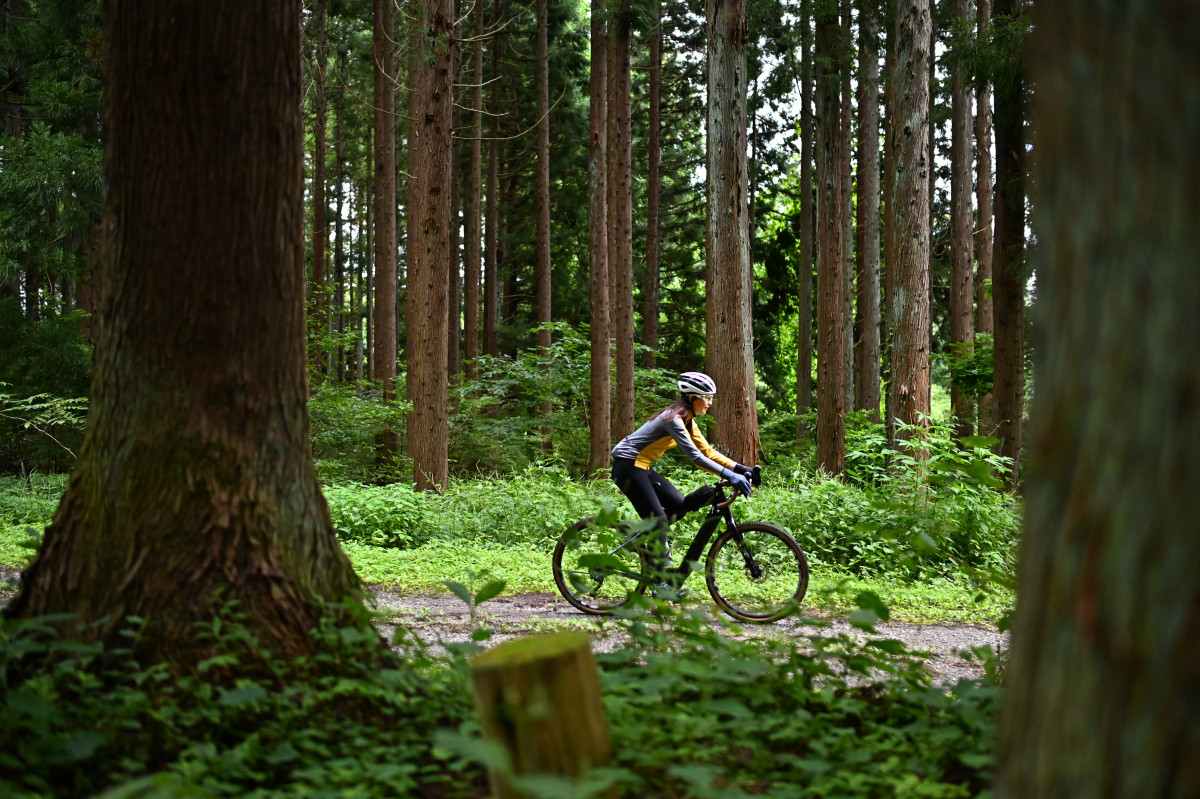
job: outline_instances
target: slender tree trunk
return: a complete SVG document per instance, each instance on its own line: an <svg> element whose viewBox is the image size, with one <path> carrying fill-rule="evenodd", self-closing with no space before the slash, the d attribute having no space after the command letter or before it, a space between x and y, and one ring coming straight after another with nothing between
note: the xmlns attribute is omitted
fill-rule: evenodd
<svg viewBox="0 0 1200 799"><path fill-rule="evenodd" d="M408 448L412 458L417 491L446 489L448 481L448 454L446 356L447 281L449 248L452 118L452 51L453 3L449 0L423 0L421 8L423 37L414 42L410 63L409 143L408 274L406 301L406 337L408 357L408 398L412 404L408 422Z"/></svg>
<svg viewBox="0 0 1200 799"><path fill-rule="evenodd" d="M328 113L326 92L327 74L326 0L314 0L313 11L316 41L314 57L315 79L313 137L314 142L312 183L313 221L311 267L312 273L310 340L320 342L324 336L325 280L325 255L328 233L326 215L326 130ZM310 353L313 377L319 380L322 370L322 350L315 345Z"/></svg>
<svg viewBox="0 0 1200 799"><path fill-rule="evenodd" d="M645 278L643 282L643 343L646 348L642 365L653 369L656 364L656 352L658 348L660 224L661 153L661 91L662 57L661 0L655 0L653 7L654 23L649 35L648 102L648 167L646 179L647 193L647 226Z"/></svg>
<svg viewBox="0 0 1200 799"><path fill-rule="evenodd" d="M879 92L879 25L877 8L872 0L858 0L859 16L859 47L860 69L858 87L859 129L857 155L858 164L857 179L856 229L857 269L856 293L855 410L868 410L872 420L879 422L881 397L880 221Z"/></svg>
<svg viewBox="0 0 1200 799"><path fill-rule="evenodd" d="M845 209L841 168L843 138L840 133L839 27L837 9L823 0L818 6L816 21L816 80L817 136L816 179L818 188L817 315L817 462L820 469L831 475L841 475L845 470L845 401L846 390L844 319L846 285L844 271L846 266L843 216Z"/></svg>
<svg viewBox="0 0 1200 799"><path fill-rule="evenodd" d="M718 384L721 399L715 406L717 436L724 452L741 463L754 464L758 457L758 430L751 319L752 272L749 248L748 166L746 159L747 100L746 66L747 8L744 0L708 0L705 7L708 32L707 207L707 261L706 341L710 374Z"/></svg>
<svg viewBox="0 0 1200 799"><path fill-rule="evenodd" d="M100 263L101 296L88 428L69 486L17 595L5 611L10 617L73 613L69 626L82 637L128 648L142 665L166 661L187 672L211 655L210 644L196 635L195 622L209 620L220 605L236 600L250 630L276 658L312 654L318 645L310 633L323 611L318 597L337 602L352 597L358 585L353 569L337 542L313 467L307 408L304 295L303 122L301 108L299 1L256 0L220 7L208 2L122 4L105 2L105 238ZM140 617L145 625L134 639L119 635L128 615ZM222 308L219 314L188 313L196 308Z"/></svg>
<svg viewBox="0 0 1200 799"><path fill-rule="evenodd" d="M929 68L931 25L929 0L906 0L896 8L893 79L895 83L894 160L889 166L889 178L893 183L894 254L888 277L893 281L888 311L891 346L891 383L888 418L907 425L925 424L929 415L930 379L930 212L928 186L929 120Z"/></svg>
<svg viewBox="0 0 1200 799"><path fill-rule="evenodd" d="M448 230L447 311L447 361L446 365L448 386L456 384L460 380L462 371L462 293L464 280L461 269L463 261L460 238L462 207L463 160L461 150L462 115L459 102L455 98L455 89L464 83L464 62L460 48L456 47L452 49L451 73L452 77L451 93L450 202L450 213ZM459 43L462 39L461 14L461 3L456 0L451 0L454 22L452 27L454 40Z"/></svg>
<svg viewBox="0 0 1200 799"><path fill-rule="evenodd" d="M972 211L972 166L971 147L972 123L970 86L964 74L964 66L955 62L951 67L952 79L951 122L952 126L951 153L951 239L950 316L950 345L955 354L965 355L973 351L974 331L974 293ZM951 400L956 438L973 434L974 398L958 386L952 385ZM970 0L954 0L954 18L962 27L969 23Z"/></svg>
<svg viewBox="0 0 1200 799"><path fill-rule="evenodd" d="M470 164L467 185L466 212L464 221L465 253L464 283L465 375L468 382L478 379L479 335L479 290L481 266L480 234L481 230L482 183L483 35L483 2L476 2L474 11L473 69L471 91L471 137Z"/></svg>
<svg viewBox="0 0 1200 799"><path fill-rule="evenodd" d="M487 196L484 245L484 353L495 358L499 353L497 335L499 308L499 272L498 268L499 248L498 232L500 216L498 164L499 160L499 96L500 92L498 42L493 36L491 48L490 94L489 98L490 112L488 151ZM500 18L501 0L495 0L496 18Z"/></svg>
<svg viewBox="0 0 1200 799"><path fill-rule="evenodd" d="M608 59L604 0L592 0L590 27L591 37L590 41L589 192L589 255L591 318L590 335L590 447L588 468L589 474L609 468L611 462L611 346L610 341L607 206L607 69Z"/></svg>
<svg viewBox="0 0 1200 799"><path fill-rule="evenodd" d="M801 14L802 33L801 102L801 160L800 169L801 197L800 220L800 262L798 268L799 295L798 300L797 337L796 402L797 421L795 434L798 443L807 433L802 418L812 406L813 379L812 374L813 344L813 276L815 209L813 185L813 148L814 142L812 104L813 100L813 73L812 0L803 0Z"/></svg>
<svg viewBox="0 0 1200 799"><path fill-rule="evenodd" d="M608 261L611 291L610 300L612 332L616 340L616 366L617 386L613 419L613 437L619 439L634 431L636 424L634 373L634 339L632 232L632 153L630 52L631 24L630 11L624 8L610 18L608 38L608 167L607 172L609 235Z"/></svg>
<svg viewBox="0 0 1200 799"><path fill-rule="evenodd" d="M843 211L841 215L844 266L842 272L845 284L842 296L844 303L843 323L844 393L843 408L853 408L855 395L855 317L854 308L856 288L855 222L854 201L855 193L852 157L854 153L852 68L851 3L843 3L840 10L841 23L838 46L839 72L841 87L839 95L839 134L842 139L838 148L840 155L839 169L842 186Z"/></svg>
<svg viewBox="0 0 1200 799"><path fill-rule="evenodd" d="M1029 45L1034 129L1038 132L1033 177L1037 288L1037 384L1031 416L1026 520L1018 577L1018 601L998 739L998 797L1190 797L1200 795L1200 612L1200 595L1195 578L1200 565L1200 366L1192 347L1200 338L1200 288L1196 268L1196 210L1200 205L1200 174L1194 152L1200 133L1195 86L1200 85L1200 4L1155 0L1134 4L1111 0L1068 0L1037 6ZM997 83L997 148L1009 107ZM997 18L1015 9L997 2ZM1011 155L998 149L998 168Z"/></svg>
<svg viewBox="0 0 1200 799"><path fill-rule="evenodd" d="M365 273L365 304L363 325L365 329L365 345L364 350L365 372L368 376L372 374L372 358L374 351L374 330L373 326L374 312L374 290L375 280L374 257L375 252L374 197L374 178L372 173L366 176L367 186L366 220L365 227L366 248L364 253ZM373 130L367 129L367 151L373 152ZM363 379L360 373L359 380Z"/></svg>
<svg viewBox="0 0 1200 799"><path fill-rule="evenodd" d="M536 273L538 344L543 353L548 353L551 343L551 331L549 327L552 317L550 216L550 130L548 17L547 0L537 0L536 84L538 121L537 126L537 173ZM550 411L548 406L543 408L543 413Z"/></svg>
<svg viewBox="0 0 1200 799"><path fill-rule="evenodd" d="M1010 475L1010 488L1018 486L1024 403L1024 265L1025 197L1023 120L1024 116L1023 83L1018 80L997 84L995 119L997 194L995 209L995 235L993 289L994 332L994 384L995 410L1000 454L1012 459L1014 469ZM995 7L997 17L1017 17L1020 13L1020 4L1015 0L997 0Z"/></svg>
<svg viewBox="0 0 1200 799"><path fill-rule="evenodd" d="M397 369L398 341L396 312L398 277L396 207L395 92L396 70L393 43L393 3L389 0L374 0L374 109L375 261L376 269L374 297L372 379L381 381L385 398L394 398ZM389 430L384 432L378 443L380 460L390 466L399 450L398 433Z"/></svg>
<svg viewBox="0 0 1200 799"><path fill-rule="evenodd" d="M882 222L883 248L883 265L881 269L881 279L883 286L883 305L882 316L884 329L881 343L884 392L884 423L888 441L895 441L895 419L890 415L893 404L892 346L894 337L892 310L894 304L892 293L895 286L894 266L897 249L896 241L895 186L893 175L896 159L897 119L895 25L890 23L885 30L884 94L884 139L881 172L881 184L884 210Z"/></svg>
<svg viewBox="0 0 1200 799"><path fill-rule="evenodd" d="M993 250L993 235L992 228L994 176L992 170L992 84L984 79L978 90L976 106L975 131L977 212L976 225L977 241L975 247L977 265L974 283L976 307L975 334L993 335L993 320L991 291ZM978 418L978 429L981 435L992 435L994 429L993 396L990 392L977 398ZM991 0L977 0L977 34L980 41L987 39L991 13Z"/></svg>
<svg viewBox="0 0 1200 799"><path fill-rule="evenodd" d="M339 71L343 86L338 94L335 112L335 200L336 216L334 228L334 271L332 304L330 310L330 329L337 334L337 345L330 350L330 365L329 374L335 375L338 382L345 382L345 351L343 335L345 331L345 204L346 178L344 166L346 137L344 124L346 96L344 81L346 77L345 60L344 55L339 60Z"/></svg>

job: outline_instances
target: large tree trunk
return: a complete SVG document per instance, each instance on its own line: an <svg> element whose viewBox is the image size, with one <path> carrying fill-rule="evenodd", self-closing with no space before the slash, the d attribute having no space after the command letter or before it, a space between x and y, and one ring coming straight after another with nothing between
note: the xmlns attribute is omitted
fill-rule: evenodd
<svg viewBox="0 0 1200 799"><path fill-rule="evenodd" d="M813 340L812 332L813 312L813 282L814 232L813 152L814 142L812 105L813 97L813 47L811 13L812 0L803 0L801 17L802 31L801 103L800 228L800 262L798 266L796 401L797 418L795 436L798 443L806 434L803 417L812 405L813 380L812 375Z"/></svg>
<svg viewBox="0 0 1200 799"><path fill-rule="evenodd" d="M992 84L985 79L977 90L975 126L976 148L976 183L977 205L975 250L977 266L974 282L976 312L975 321L975 334L993 335L992 288L993 233L992 229L994 176L992 170ZM979 435L992 435L994 431L993 395L989 392L977 398ZM982 41L987 38L991 13L991 0L977 0L977 38Z"/></svg>
<svg viewBox="0 0 1200 799"><path fill-rule="evenodd" d="M750 233L746 152L747 91L746 70L747 7L744 0L708 0L706 7L708 38L707 197L707 261L706 341L709 371L719 387L720 400L715 406L716 431L722 450L740 463L755 464L758 456L758 427L751 319L752 272L749 248Z"/></svg>
<svg viewBox="0 0 1200 799"><path fill-rule="evenodd" d="M190 669L210 653L193 625L230 600L237 600L251 630L276 657L312 653L311 629L322 611L315 597L339 601L356 591L357 578L337 542L313 467L306 402L305 291L299 1L256 0L220 7L208 2L118 4L105 3L105 164L108 177L95 358L88 425L79 459L41 550L24 575L21 591L6 610L11 616L76 613L79 634L133 648L142 664L164 661ZM134 640L116 636L127 615L145 619L145 631Z"/></svg>
<svg viewBox="0 0 1200 799"><path fill-rule="evenodd" d="M1025 216L1024 95L1022 80L1016 79L997 83L995 120L997 197L995 208L995 229L993 275L994 347L994 405L1000 454L1012 459L1013 468L1008 482L1013 489L1018 485L1024 403L1024 265ZM1014 17L1019 15L1019 0L996 0L996 17Z"/></svg>
<svg viewBox="0 0 1200 799"><path fill-rule="evenodd" d="M607 70L608 56L604 0L592 0L590 27L590 46L589 189L589 256L591 313L590 334L590 448L588 466L589 474L608 468L611 464L611 355L610 332L610 285L608 263L607 208Z"/></svg>
<svg viewBox="0 0 1200 799"><path fill-rule="evenodd" d="M855 387L854 409L868 411L872 420L879 421L881 397L880 220L879 87L879 31L878 12L873 0L859 0L859 49L860 69L858 87L859 127L858 143L856 248L857 254L855 357L854 383Z"/></svg>
<svg viewBox="0 0 1200 799"><path fill-rule="evenodd" d="M393 3L389 0L374 0L374 96L374 157L375 275L373 329L372 379L381 381L385 397L394 398L397 372L398 342L396 313L398 272L397 257L395 113L396 62L393 46ZM399 449L398 433L388 430L379 438L380 460L390 467Z"/></svg>
<svg viewBox="0 0 1200 799"><path fill-rule="evenodd" d="M1200 366L1192 347L1200 338L1200 285L1196 269L1196 210L1200 205L1200 173L1195 155L1200 126L1195 87L1200 84L1200 3L1067 0L1037 7L1030 47L1037 154L1033 179L1038 282L1036 368L1037 384L1031 416L1026 522L1018 578L1018 599L999 735L999 797L1193 797L1200 794L1200 594L1195 577L1200 568Z"/></svg>
<svg viewBox="0 0 1200 799"><path fill-rule="evenodd" d="M845 318L846 266L843 216L845 212L844 185L841 172L842 146L840 104L841 85L838 77L840 36L837 9L824 2L818 5L816 20L816 70L817 146L816 162L818 238L817 259L817 462L820 469L833 476L845 472L845 401L848 378L845 367Z"/></svg>
<svg viewBox="0 0 1200 799"><path fill-rule="evenodd" d="M453 24L452 0L422 0L422 37L415 41L410 59L409 147L408 260L406 303L406 349L408 356L407 393L412 406L407 423L407 437L417 491L446 489L448 481L448 455L446 355L447 282L449 246L452 120L452 55L450 37Z"/></svg>
<svg viewBox="0 0 1200 799"><path fill-rule="evenodd" d="M643 367L654 368L656 364L656 351L658 347L659 297L660 217L661 161L661 88L662 64L661 0L655 0L653 7L653 26L649 34L648 101L648 155L646 211L647 222L645 276L643 283L643 343L646 348L643 359Z"/></svg>
<svg viewBox="0 0 1200 799"><path fill-rule="evenodd" d="M972 216L972 164L971 149L972 123L970 86L964 74L965 64L952 62L951 139L951 246L950 307L950 345L955 355L966 355L972 351L974 336L974 290ZM951 404L956 438L973 434L974 398L957 385L951 385ZM953 0L957 36L965 36L970 4L968 0Z"/></svg>
<svg viewBox="0 0 1200 799"><path fill-rule="evenodd" d="M613 435L617 440L633 432L636 424L634 372L634 342L632 228L632 150L630 48L632 12L624 7L610 18L608 38L608 104L607 121L608 165L607 174L609 235L608 260L610 284L611 331L616 340L616 364L617 386L613 419Z"/></svg>
<svg viewBox="0 0 1200 799"><path fill-rule="evenodd" d="M894 157L887 174L893 183L892 206L894 252L888 252L891 263L887 274L894 283L889 293L888 326L891 343L891 384L888 413L889 424L918 425L930 412L930 211L928 181L929 161L929 78L931 23L929 0L905 0L896 10L893 70L890 77L895 81L896 116L893 120Z"/></svg>

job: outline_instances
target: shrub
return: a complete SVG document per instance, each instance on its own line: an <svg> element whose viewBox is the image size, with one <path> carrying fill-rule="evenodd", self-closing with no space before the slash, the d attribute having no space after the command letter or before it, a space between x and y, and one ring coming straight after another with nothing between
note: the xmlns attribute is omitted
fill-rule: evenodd
<svg viewBox="0 0 1200 799"><path fill-rule="evenodd" d="M273 658L246 632L234 610L196 627L196 636L215 652L194 674L171 674L160 666L142 667L124 653L57 637L48 620L0 620L0 795L15 797L129 797L432 796L477 799L490 795L482 764L489 749L479 740L466 657L480 647L464 643L436 653L405 627L397 625L392 643L398 658L387 657L373 631L323 621L314 632L317 656L292 660ZM828 634L817 625L800 641L789 637L745 639L703 613L660 608L612 624L624 642L597 658L615 758L612 766L589 776L591 785L618 784L621 795L652 799L755 796L966 797L983 793L992 767L996 710L1000 693L994 660L986 659L989 679L934 686L918 659L897 642ZM595 796L547 775L539 782L554 796ZM864 596L858 625L878 617L878 601ZM140 623L130 619L129 635L139 635ZM473 638L486 639L491 631L479 628Z"/></svg>
<svg viewBox="0 0 1200 799"><path fill-rule="evenodd" d="M324 487L323 492L327 500L334 528L342 539L383 547L412 548L426 543L432 534L434 516L431 506L436 500L428 495L417 493L411 484L394 484L383 486L344 483Z"/></svg>

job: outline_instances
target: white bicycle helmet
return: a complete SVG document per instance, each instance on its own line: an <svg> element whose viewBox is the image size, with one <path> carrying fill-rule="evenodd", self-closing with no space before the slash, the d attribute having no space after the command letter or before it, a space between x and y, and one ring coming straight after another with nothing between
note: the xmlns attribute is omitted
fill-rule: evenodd
<svg viewBox="0 0 1200 799"><path fill-rule="evenodd" d="M681 393L685 397L716 394L716 384L708 375L698 372L684 372L680 376L677 384Z"/></svg>

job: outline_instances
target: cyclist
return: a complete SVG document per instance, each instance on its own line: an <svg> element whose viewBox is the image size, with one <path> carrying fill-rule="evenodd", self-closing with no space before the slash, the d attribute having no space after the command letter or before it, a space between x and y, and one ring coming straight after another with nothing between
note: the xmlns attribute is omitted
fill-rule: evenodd
<svg viewBox="0 0 1200 799"><path fill-rule="evenodd" d="M698 372L684 372L678 378L679 398L617 444L612 450L612 478L642 519L656 518L657 538L661 545L661 557L655 565L656 571L663 573L672 565L666 531L668 525L688 512L702 507L712 497L713 487L705 486L686 497L667 479L652 469L652 462L677 444L694 465L727 479L735 489L748 496L751 491L750 468L736 462L715 450L694 423L695 416L707 414L716 393L716 384L708 375ZM669 587L666 583L658 583L660 588Z"/></svg>

